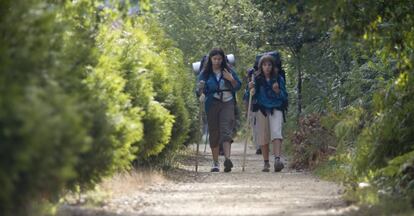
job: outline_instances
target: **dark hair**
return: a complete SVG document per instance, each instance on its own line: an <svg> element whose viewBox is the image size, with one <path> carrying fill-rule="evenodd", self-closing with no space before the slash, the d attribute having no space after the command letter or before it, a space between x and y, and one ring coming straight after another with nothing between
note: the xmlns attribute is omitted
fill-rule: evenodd
<svg viewBox="0 0 414 216"><path fill-rule="evenodd" d="M277 77L278 75L279 70L280 70L277 65L273 56L269 55L265 55L260 58L258 66L259 76L264 76L264 74L262 70L262 67L265 62L270 62L272 64L272 68L270 76L273 78Z"/></svg>
<svg viewBox="0 0 414 216"><path fill-rule="evenodd" d="M203 70L203 73L204 79L208 79L208 78L213 72L212 63L211 58L214 56L219 55L222 57L221 70L223 70L226 68L229 72L230 70L230 68L227 63L226 56L221 48L213 48L209 53L207 61Z"/></svg>

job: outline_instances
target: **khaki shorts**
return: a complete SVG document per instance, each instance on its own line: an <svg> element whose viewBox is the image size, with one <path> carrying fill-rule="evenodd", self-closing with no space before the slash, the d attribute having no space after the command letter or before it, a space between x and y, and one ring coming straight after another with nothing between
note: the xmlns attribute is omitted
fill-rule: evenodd
<svg viewBox="0 0 414 216"><path fill-rule="evenodd" d="M263 145L268 144L272 141L276 139L283 139L282 132L283 113L279 110L274 110L272 116L270 113L266 116L265 117L261 111L257 111L256 114L256 131L257 137L256 135L257 142L259 145Z"/></svg>
<svg viewBox="0 0 414 216"><path fill-rule="evenodd" d="M252 112L251 110L250 115L250 125L252 129L252 133L253 143L256 147L257 148L259 148L259 145L257 141L257 129L256 116L257 112Z"/></svg>
<svg viewBox="0 0 414 216"><path fill-rule="evenodd" d="M235 124L234 100L226 102L222 102L218 100L213 100L208 112L207 115L209 134L210 147L213 148L217 147L224 142L228 142L232 143L233 141L232 136L233 138L233 131Z"/></svg>

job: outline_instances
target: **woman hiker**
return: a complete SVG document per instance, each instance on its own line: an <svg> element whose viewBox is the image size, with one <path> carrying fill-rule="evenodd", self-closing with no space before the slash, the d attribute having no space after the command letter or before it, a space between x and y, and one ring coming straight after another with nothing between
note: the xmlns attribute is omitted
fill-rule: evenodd
<svg viewBox="0 0 414 216"><path fill-rule="evenodd" d="M252 141L256 148L256 154L258 155L262 154L261 148L257 141L256 120L256 116L255 118L256 113L251 109L250 113L250 121L249 121L252 132ZM252 80L251 81L252 74L256 71L254 70L256 69L252 68L248 70L246 76L247 83L244 95L243 96L243 100L245 107L246 110L248 110L249 102L249 84ZM250 106L252 108L256 101L252 100ZM247 111L245 117L247 118Z"/></svg>
<svg viewBox="0 0 414 216"><path fill-rule="evenodd" d="M201 94L200 100L204 100L205 104L205 111L207 115L207 121L208 125L210 146L213 158L213 164L210 172L220 172L220 165L218 160L219 154L219 147L222 143L225 157L224 166L224 172L230 172L233 166L230 156L233 133L233 129L235 124L235 109L236 91L240 89L241 83L235 71L227 63L225 55L223 50L219 48L214 48L209 53L207 63L205 67L198 77L198 90Z"/></svg>
<svg viewBox="0 0 414 216"><path fill-rule="evenodd" d="M281 158L282 133L283 111L282 113L283 105L286 101L288 97L283 77L279 74L279 70L276 66L275 59L269 55L265 55L260 58L258 68L257 75L254 81L249 82L249 88L254 88L253 94L256 101L253 111L256 112L256 133L257 141L261 147L264 161L264 165L263 172L269 172L270 168L269 157L269 143L271 142L273 146L274 164L274 172L280 172L284 167Z"/></svg>

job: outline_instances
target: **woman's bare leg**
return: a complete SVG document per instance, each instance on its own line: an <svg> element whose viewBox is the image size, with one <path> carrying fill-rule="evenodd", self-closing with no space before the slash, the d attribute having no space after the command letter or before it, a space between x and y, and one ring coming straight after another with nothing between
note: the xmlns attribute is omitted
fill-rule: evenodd
<svg viewBox="0 0 414 216"><path fill-rule="evenodd" d="M219 153L219 146L216 147L212 148L211 149L213 158L214 159L212 160L217 162L218 161Z"/></svg>
<svg viewBox="0 0 414 216"><path fill-rule="evenodd" d="M224 142L223 144L224 154L225 158L230 158L231 152L231 144L228 142Z"/></svg>
<svg viewBox="0 0 414 216"><path fill-rule="evenodd" d="M281 152L282 140L280 139L275 139L272 141L273 147L273 153L275 157L279 157L281 156Z"/></svg>
<svg viewBox="0 0 414 216"><path fill-rule="evenodd" d="M283 161L282 163L280 156L281 158L281 150L282 140L280 139L275 139L272 141L273 145L273 152L275 157L274 168L275 172L279 172L284 168Z"/></svg>
<svg viewBox="0 0 414 216"><path fill-rule="evenodd" d="M262 145L260 146L262 151L263 159L266 161L270 160L269 159L269 144L264 144L266 145Z"/></svg>

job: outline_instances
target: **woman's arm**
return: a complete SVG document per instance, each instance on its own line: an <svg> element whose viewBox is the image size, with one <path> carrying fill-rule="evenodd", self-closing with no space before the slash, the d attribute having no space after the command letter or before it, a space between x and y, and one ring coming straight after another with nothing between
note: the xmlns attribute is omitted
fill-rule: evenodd
<svg viewBox="0 0 414 216"><path fill-rule="evenodd" d="M241 87L241 82L237 75L237 73L232 69L231 68L230 72L226 69L225 69L223 74L224 78L228 80L232 84L233 88L234 91L238 91Z"/></svg>
<svg viewBox="0 0 414 216"><path fill-rule="evenodd" d="M202 71L198 76L197 79L197 87L196 91L198 95L202 95L200 94L205 93L206 89L206 84L204 79L204 75Z"/></svg>

